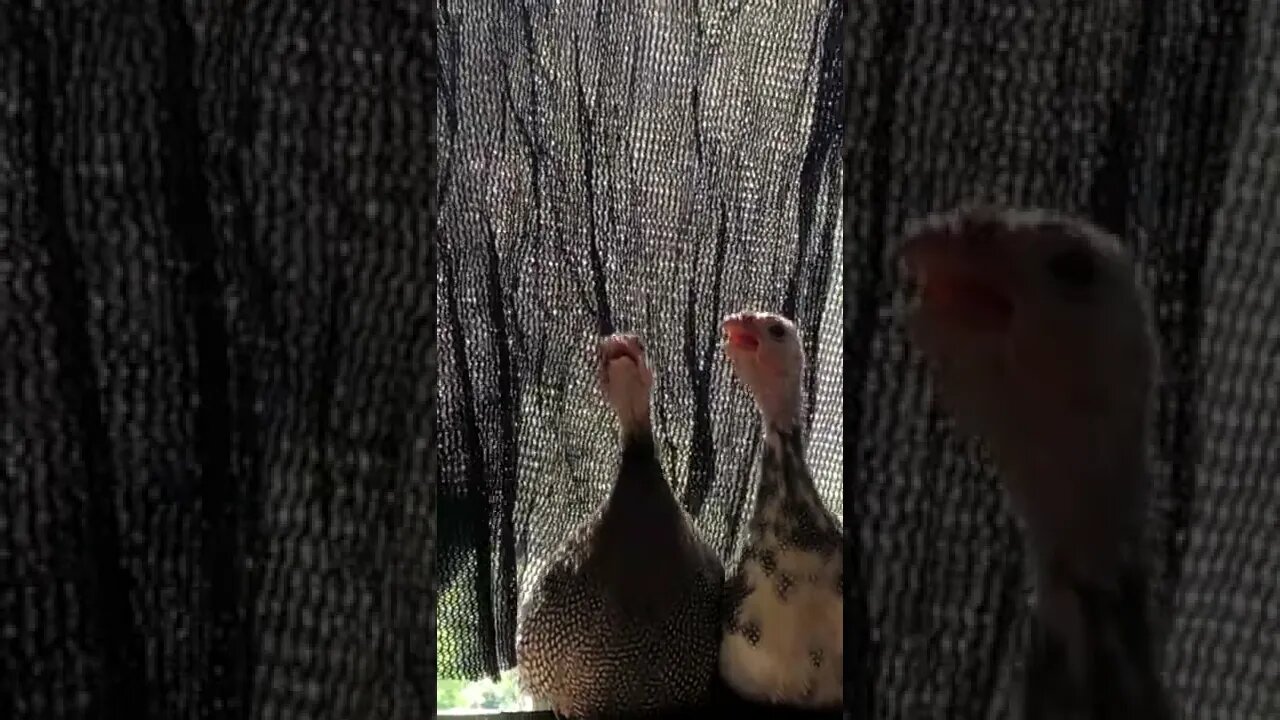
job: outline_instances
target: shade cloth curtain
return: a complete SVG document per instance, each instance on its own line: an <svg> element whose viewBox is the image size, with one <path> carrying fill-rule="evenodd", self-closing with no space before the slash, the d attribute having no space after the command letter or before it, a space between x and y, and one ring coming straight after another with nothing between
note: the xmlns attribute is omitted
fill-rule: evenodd
<svg viewBox="0 0 1280 720"><path fill-rule="evenodd" d="M518 606L557 544L603 500L619 458L615 421L595 386L594 345L599 335L626 330L643 336L655 372L654 423L659 453L676 494L726 561L743 545L760 424L750 396L734 381L719 345L722 316L745 308L781 312L799 323L809 361L805 378L809 456L820 490L834 513L841 513L842 393L841 188L842 6L828 0L695 6L682 4L454 2L441 3L439 117L440 158L439 415L439 646L442 674L470 677L511 667Z"/></svg>
<svg viewBox="0 0 1280 720"><path fill-rule="evenodd" d="M433 82L428 6L422 3L166 2L106 3L13 1L0 9L0 718L424 718L433 710L432 529L435 269L431 242Z"/></svg>

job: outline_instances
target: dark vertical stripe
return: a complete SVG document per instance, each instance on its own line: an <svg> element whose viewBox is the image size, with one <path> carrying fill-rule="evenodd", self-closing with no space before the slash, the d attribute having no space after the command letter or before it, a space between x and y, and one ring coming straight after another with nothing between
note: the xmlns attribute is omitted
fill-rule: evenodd
<svg viewBox="0 0 1280 720"><path fill-rule="evenodd" d="M575 89L574 105L577 118L577 129L583 160L583 171L584 205L586 209L587 229L592 292L597 323L597 330L600 335L609 335L615 332L615 323L609 302L601 248L600 231L596 221L596 170L597 136L595 132L599 99L603 93L597 92L595 99L597 107L589 107L587 101L587 90L581 56L583 47L575 36L572 49Z"/></svg>
<svg viewBox="0 0 1280 720"><path fill-rule="evenodd" d="M422 429L426 442L423 461L425 478L409 477L408 482L426 482L426 507L434 534L427 533L426 586L428 593L425 612L415 609L414 618L425 617L428 629L438 630L435 620L438 608L439 528L437 513L439 454L437 419L439 400L438 384L437 329L438 249L437 242L439 202L437 126L440 103L436 101L440 81L439 54L439 21L436 10L429 4L427 9L425 44L426 97L433 99L427 103L427 125L430 141L426 161L427 201L425 262L428 279L425 316L421 330L427 342L423 353L429 358L423 379L430 400L422 415ZM402 644L408 688L412 690L411 710L406 715L435 715L435 690L438 661L434 632L425 647L408 641ZM414 452L411 446L405 449Z"/></svg>
<svg viewBox="0 0 1280 720"><path fill-rule="evenodd" d="M1111 109L1107 130L1100 149L1102 160L1092 179L1090 190L1090 202L1093 219L1100 226L1121 238L1127 235L1128 202L1135 177L1133 171L1135 149L1138 143L1138 129L1143 109L1148 75L1150 40L1162 2L1145 2L1138 5L1139 17L1129 35L1130 55L1122 89Z"/></svg>
<svg viewBox="0 0 1280 720"><path fill-rule="evenodd" d="M818 25L825 24L825 31L820 37L816 31L811 43L815 51L821 50L821 56L817 63L818 79L815 97L816 104L801 166L798 187L798 228L796 260L788 277L781 313L790 318L796 318L801 274L816 268L829 268L827 262L809 263L808 256L818 198L818 188L824 175L828 172L832 152L839 152L843 128L843 105L844 93L842 71L844 18L844 2L834 0L829 3L827 15L814 21ZM825 298L829 279L828 272L810 285L814 298ZM820 255L829 251L825 243L819 250Z"/></svg>
<svg viewBox="0 0 1280 720"><path fill-rule="evenodd" d="M242 345L234 349L236 399L235 434L238 465L237 481L241 486L242 499L239 518L244 556L246 562L242 571L240 594L243 611L243 632L245 639L232 661L241 664L245 675L238 694L239 707L246 715L251 711L253 699L253 679L258 663L256 600L261 587L262 559L266 552L260 525L261 510L266 507L266 487L262 481L263 469L260 441L261 423L255 408L259 392L255 378L256 354ZM253 90L254 69L249 61L237 58L235 41L246 37L245 12L241 9L233 12L232 32L227 34L222 50L227 84L235 103L232 113L231 135L235 144L227 151L229 190L235 206L232 222L232 236L246 259L245 268L254 278L261 278L264 286L257 296L261 301L253 304L263 316L268 327L277 328L273 336L282 337L278 320L274 316L270 298L275 294L269 274L254 266L252 255L255 233L251 194L245 183L241 151L253 147L261 105Z"/></svg>
<svg viewBox="0 0 1280 720"><path fill-rule="evenodd" d="M122 529L115 503L122 490L112 468L105 423L96 390L98 374L90 352L88 293L82 263L73 245L66 219L68 211L63 194L63 171L55 154L55 131L62 123L54 98L62 94L57 84L66 76L64 52L56 53L48 38L63 28L44 26L41 21L51 17L40 15L31 2L16 12L17 37L26 58L23 81L34 112L32 131L37 206L41 216L39 232L48 253L50 267L47 282L60 386L68 412L65 435L81 444L86 503L84 544L89 550L84 571L90 605L84 609L96 631L101 653L100 694L92 699L101 703L90 708L89 716L148 718L147 686L145 682L143 638L132 605L133 581L123 562L121 545Z"/></svg>
<svg viewBox="0 0 1280 720"><path fill-rule="evenodd" d="M865 379L868 373L878 317L879 294L883 282L884 246L888 231L888 206L894 165L892 128L897 114L896 98L903 72L907 18L906 8L897 0L882 0L878 9L881 25L875 76L878 81L876 101L868 131L869 165L864 168L862 159L846 158L845 178L864 178L869 190L865 208L856 207L851 182L846 182L844 216L847 223L860 215L867 215L870 227L861 252L846 252L847 257L861 256L859 282L845 284L845 316L849 331L845 334L844 373L846 380L844 409L845 461L860 465L863 449L861 428L867 408ZM871 581L862 561L861 520L859 510L860 487L853 487L853 517L846 522L846 570L850 574L845 607L846 621L845 709L855 715L875 717L876 700L874 690L879 674L879 661L871 641L869 608L862 589ZM850 108L854 95L849 91L846 98L846 118L854 112L867 113L866 105ZM846 53L846 83L854 53ZM854 285L853 308L849 308L850 285ZM847 232L846 243L855 241L855 233ZM845 495L849 497L849 477L845 477ZM846 261L846 272L853 271Z"/></svg>
<svg viewBox="0 0 1280 720"><path fill-rule="evenodd" d="M718 345L720 318L713 316L709 333L698 333L697 273L693 274L686 292L682 352L692 398L692 437L708 440L714 436L711 401L711 381L713 376ZM692 516L698 517L716 477L716 454L707 447L693 449L688 458L688 481L684 506ZM715 314L723 309L723 280L725 269L724 260L728 244L727 211L722 203L713 250L711 294L706 303ZM699 347L700 336L704 340Z"/></svg>
<svg viewBox="0 0 1280 720"><path fill-rule="evenodd" d="M801 167L798 191L798 241L795 263L789 277L781 314L793 320L799 320L799 286L802 273L818 269L821 275L807 284L809 297L818 304L812 315L820 318L830 282L831 243L836 215L833 211L826 214L814 260L810 262L809 249L818 201L818 189L824 176L829 176L832 186L829 198L838 197L838 175L833 170L832 155L839 155L844 129L843 37L845 26L845 2L834 0L829 4L825 15L815 20L815 24L826 28L820 38L815 28L812 57L819 49L822 55L817 62L809 61L818 68L818 80L815 97L817 103ZM817 383L816 363L809 362L805 374L805 396L813 399ZM818 332L802 336L806 357L815 358L820 339ZM810 402L805 405L804 427L810 427L816 403Z"/></svg>
<svg viewBox="0 0 1280 720"><path fill-rule="evenodd" d="M428 14L432 29L428 39L432 59L448 57L448 62L431 63L427 66L436 70L437 85L435 94L436 102L430 104L429 110L431 121L428 126L431 131L429 139L433 148L438 148L441 136L448 137L448 146L456 152L459 123L458 99L460 82L459 63L462 53L459 29L456 20L452 17L449 0L438 0L433 11L429 3ZM450 189L452 176L451 166L436 167L433 188L434 204L429 206L433 226L438 220L439 209ZM524 134L532 153L535 149L527 130ZM437 46L443 36L447 49L441 53ZM538 174L535 161L533 188L537 188ZM525 129L516 117L518 129ZM541 208L535 203L535 214ZM531 91L537 87L531 83ZM536 93L532 101L536 105Z"/></svg>
<svg viewBox="0 0 1280 720"><path fill-rule="evenodd" d="M239 717L245 672L243 661L247 639L241 595L242 552L239 525L243 488L231 472L232 410L230 400L229 339L222 284L217 271L217 249L208 202L209 190L204 173L204 138L198 122L198 96L193 84L195 37L180 3L160 3L165 63L161 141L166 207L171 238L185 253L190 269L185 284L194 333L196 385L199 399L194 425L196 453L202 473L200 491L203 515L202 562L208 583L207 596L211 629L202 709L208 717Z"/></svg>
<svg viewBox="0 0 1280 720"><path fill-rule="evenodd" d="M498 633L503 643L496 651L503 665L515 663L514 637L516 624L517 602L514 514L517 491L516 425L518 404L515 397L518 372L514 372L510 346L511 340L504 304L503 280L499 267L498 240L491 228L485 246L487 299L486 306L496 352L496 387L498 392L499 444L497 476L498 482L498 574L501 584L497 589L496 604L501 614L494 618L499 627L511 628L511 632Z"/></svg>
<svg viewBox="0 0 1280 720"><path fill-rule="evenodd" d="M478 520L481 525L467 541L474 550L476 565L474 580L483 673L495 677L499 670L496 653L495 619L492 586L492 544L489 521L492 516L492 506L484 467L480 428L476 412L477 404L467 357L465 329L458 302L459 293L456 276L449 253L444 252L441 265L450 332L453 338L454 366L458 383L462 433L465 446L465 496L467 505L467 517Z"/></svg>
<svg viewBox="0 0 1280 720"><path fill-rule="evenodd" d="M1207 64L1212 70L1204 96L1187 93L1174 117L1196 117L1205 111L1206 101L1216 117L1202 118L1195 138L1173 138L1172 145L1197 148L1189 176L1200 180L1191 186L1199 191L1190 199L1190 238L1192 242L1184 256L1168 258L1171 266L1163 268L1160 277L1181 278L1181 282L1156 290L1159 297L1179 297L1183 309L1174 327L1164 328L1161 338L1177 337L1172 356L1185 362L1172 370L1178 380L1173 387L1174 400L1170 417L1160 419L1159 426L1169 429L1161 441L1170 469L1170 511L1164 551L1165 576L1161 588L1163 612L1169 612L1182 575L1182 567L1190 536L1191 512L1195 501L1196 469L1199 465L1197 419L1203 377L1197 368L1204 322L1204 271L1216 213L1223 197L1239 115L1239 87L1244 78L1249 3L1243 0L1221 3L1205 11L1195 48L1212 48Z"/></svg>

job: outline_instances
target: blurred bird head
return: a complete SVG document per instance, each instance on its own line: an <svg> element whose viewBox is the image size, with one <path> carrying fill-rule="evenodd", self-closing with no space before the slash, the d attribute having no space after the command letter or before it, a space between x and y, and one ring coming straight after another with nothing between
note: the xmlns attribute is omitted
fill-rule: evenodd
<svg viewBox="0 0 1280 720"><path fill-rule="evenodd" d="M619 418L624 433L649 427L649 406L653 377L646 361L644 345L637 335L626 333L618 333L599 339L597 346L597 379L602 393Z"/></svg>
<svg viewBox="0 0 1280 720"><path fill-rule="evenodd" d="M1009 210L979 206L934 215L910 227L894 252L903 276L907 305L904 318L908 336L925 357L941 401L967 431L981 436L1009 483L1026 476L1053 476L1060 469L1077 477L1105 477L1118 457L1129 457L1143 442L1154 378L1156 350L1146 302L1138 284L1130 255L1115 237L1081 220L1039 211ZM1039 488L1011 487L1015 496L1039 493L1036 505L1125 499L1122 487L1113 493L1047 484Z"/></svg>

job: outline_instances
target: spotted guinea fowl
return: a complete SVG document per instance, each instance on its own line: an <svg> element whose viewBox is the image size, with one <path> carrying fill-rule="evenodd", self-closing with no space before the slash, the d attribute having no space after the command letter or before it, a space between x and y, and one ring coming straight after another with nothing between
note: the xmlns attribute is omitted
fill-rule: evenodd
<svg viewBox="0 0 1280 720"><path fill-rule="evenodd" d="M936 215L909 229L898 251L912 297L906 316L907 334L924 355L941 400L965 430L980 437L993 458L1027 537L1037 579L1033 642L1028 652L1022 704L1027 720L1119 718L1157 720L1171 717L1170 703L1160 681L1147 603L1143 529L1148 488L1147 437L1157 351L1146 300L1137 283L1132 259L1116 238L1082 220L1046 212L974 207Z"/></svg>
<svg viewBox="0 0 1280 720"><path fill-rule="evenodd" d="M714 677L724 577L723 566L672 493L656 454L650 421L651 373L638 337L620 334L603 338L598 347L598 384L621 424L621 458L613 488L599 508L562 543L522 609L515 649L523 689L559 715L573 717L610 717L672 711L706 703Z"/></svg>
<svg viewBox="0 0 1280 720"><path fill-rule="evenodd" d="M843 669L843 567L841 523L822 505L806 462L801 418L802 404L801 381L805 359L796 326L783 317L771 313L743 312L724 318L725 350L737 377L752 393L762 418L764 434L757 497L740 566L727 584L726 620L720 652L720 672L726 684L740 696L759 703L813 709L836 709L842 705Z"/></svg>

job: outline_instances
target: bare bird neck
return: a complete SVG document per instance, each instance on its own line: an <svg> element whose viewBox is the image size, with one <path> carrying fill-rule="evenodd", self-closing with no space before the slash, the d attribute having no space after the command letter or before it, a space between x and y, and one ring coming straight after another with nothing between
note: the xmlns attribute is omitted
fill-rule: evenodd
<svg viewBox="0 0 1280 720"><path fill-rule="evenodd" d="M1145 536L1146 513L1150 490L1150 472L1144 436L1139 433L1129 440L1117 442L1109 451L1085 448L1056 457L1042 456L1029 463L1019 472L1011 472L1011 485L1029 495L1019 503L1041 573L1052 575L1052 581L1081 582L1106 586L1115 583L1115 578L1141 565ZM1036 488L1048 488L1041 494Z"/></svg>
<svg viewBox="0 0 1280 720"><path fill-rule="evenodd" d="M647 413L638 417L619 417L620 423L620 440L624 448L630 443L643 444L647 442L652 444L653 440L652 433L652 427L649 415Z"/></svg>
<svg viewBox="0 0 1280 720"><path fill-rule="evenodd" d="M759 403L764 434L766 442L779 449L787 442L788 438L799 435L805 408L800 398L799 388L791 388L776 401L768 404Z"/></svg>
<svg viewBox="0 0 1280 720"><path fill-rule="evenodd" d="M630 613L636 612L634 604L649 596L669 600L678 597L680 585L686 580L687 566L680 563L688 542L684 515L658 459L655 440L650 432L633 432L624 438L615 482L602 508L599 523L595 529L592 554L589 562L605 586L615 588L620 606Z"/></svg>
<svg viewBox="0 0 1280 720"><path fill-rule="evenodd" d="M629 512L628 507L637 502L647 502L651 499L661 503L674 502L674 495L658 460L655 440L649 426L633 428L622 437L620 465L609 500L611 510Z"/></svg>

